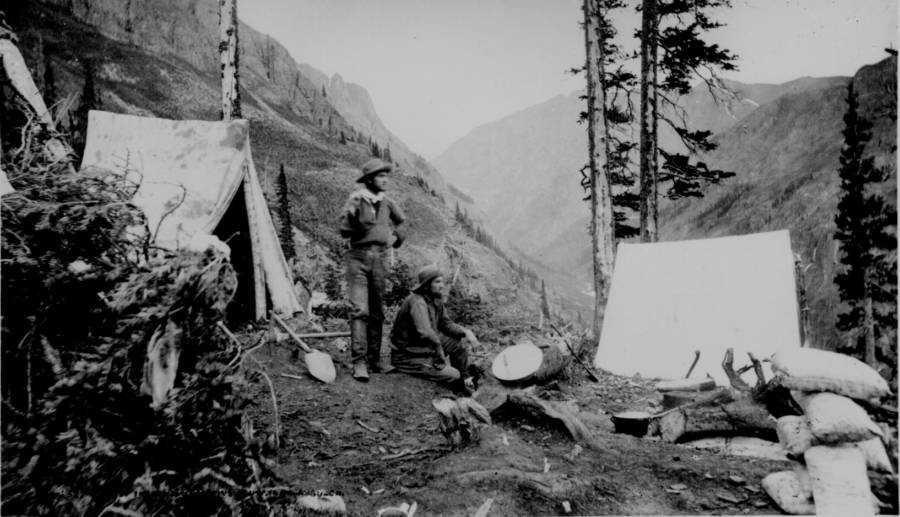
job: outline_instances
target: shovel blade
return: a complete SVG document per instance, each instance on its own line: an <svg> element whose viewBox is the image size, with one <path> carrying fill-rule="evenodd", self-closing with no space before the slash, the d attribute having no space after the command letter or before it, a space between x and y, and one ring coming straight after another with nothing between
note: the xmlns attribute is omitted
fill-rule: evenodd
<svg viewBox="0 0 900 517"><path fill-rule="evenodd" d="M317 350L313 350L305 354L304 360L310 375L316 379L326 383L330 383L334 381L336 377L336 371L334 365L330 356Z"/></svg>

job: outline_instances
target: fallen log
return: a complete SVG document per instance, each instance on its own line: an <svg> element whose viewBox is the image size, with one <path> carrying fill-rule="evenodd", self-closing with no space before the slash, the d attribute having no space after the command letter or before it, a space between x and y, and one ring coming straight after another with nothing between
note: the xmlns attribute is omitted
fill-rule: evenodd
<svg viewBox="0 0 900 517"><path fill-rule="evenodd" d="M659 434L664 441L674 443L686 435L699 434L718 434L760 436L776 440L775 422L766 408L751 398L742 397L729 402L676 409L659 419Z"/></svg>

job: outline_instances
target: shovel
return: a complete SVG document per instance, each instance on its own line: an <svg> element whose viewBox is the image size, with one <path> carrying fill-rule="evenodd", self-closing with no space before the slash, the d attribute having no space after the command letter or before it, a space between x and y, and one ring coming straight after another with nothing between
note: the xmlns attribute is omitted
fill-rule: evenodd
<svg viewBox="0 0 900 517"><path fill-rule="evenodd" d="M272 317L299 345L306 353L304 356L304 361L309 373L312 377L325 383L330 383L334 381L336 377L336 373L334 365L331 358L328 354L312 349L301 340L294 331L289 328L286 323L273 313Z"/></svg>

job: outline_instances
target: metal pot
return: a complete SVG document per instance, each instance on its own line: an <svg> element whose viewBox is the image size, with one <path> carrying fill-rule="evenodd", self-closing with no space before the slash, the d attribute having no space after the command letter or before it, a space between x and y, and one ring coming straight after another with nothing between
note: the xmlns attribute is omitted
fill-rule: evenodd
<svg viewBox="0 0 900 517"><path fill-rule="evenodd" d="M616 433L623 433L638 437L642 437L646 435L649 427L650 419L652 415L646 412L638 411L627 411L610 416L614 425Z"/></svg>

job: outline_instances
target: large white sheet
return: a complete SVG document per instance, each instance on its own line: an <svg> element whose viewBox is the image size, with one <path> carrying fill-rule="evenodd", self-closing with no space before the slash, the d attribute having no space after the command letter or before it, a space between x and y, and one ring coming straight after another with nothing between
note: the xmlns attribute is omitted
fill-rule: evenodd
<svg viewBox="0 0 900 517"><path fill-rule="evenodd" d="M712 239L646 244L619 244L613 279L595 362L595 366L623 375L639 374L644 377L681 378L686 374L697 349L702 355L691 377L712 376L718 384L727 385L727 379L720 365L727 348L735 348L735 367L749 363L747 351L761 360L782 349L800 346L793 260L788 231L782 231Z"/></svg>

